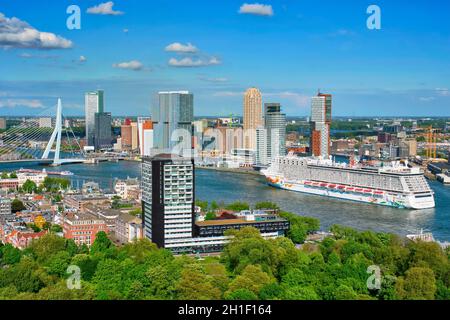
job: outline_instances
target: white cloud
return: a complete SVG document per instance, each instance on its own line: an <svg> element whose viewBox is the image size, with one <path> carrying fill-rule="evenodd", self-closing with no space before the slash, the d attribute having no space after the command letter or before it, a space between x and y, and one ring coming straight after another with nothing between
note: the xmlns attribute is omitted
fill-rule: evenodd
<svg viewBox="0 0 450 320"><path fill-rule="evenodd" d="M224 77L208 78L210 77L200 76L199 79L203 81L209 82L220 83L227 82L228 80L228 79Z"/></svg>
<svg viewBox="0 0 450 320"><path fill-rule="evenodd" d="M114 2L110 1L108 2L102 3L98 5L87 9L87 13L93 14L104 15L121 15L125 13L121 11L117 11L113 10Z"/></svg>
<svg viewBox="0 0 450 320"><path fill-rule="evenodd" d="M177 67L200 67L205 66L216 65L221 64L221 62L218 58L214 57L206 58L201 58L193 59L190 57L186 57L182 59L171 58L168 63L170 66Z"/></svg>
<svg viewBox="0 0 450 320"><path fill-rule="evenodd" d="M22 107L26 107L35 109L40 108L44 108L44 106L40 100L32 99L8 99L4 100L0 100L0 108L9 108Z"/></svg>
<svg viewBox="0 0 450 320"><path fill-rule="evenodd" d="M423 102L429 102L435 100L435 97L420 97L419 100Z"/></svg>
<svg viewBox="0 0 450 320"><path fill-rule="evenodd" d="M337 30L337 31L330 34L332 36L352 36L356 34L354 31L346 29L341 29Z"/></svg>
<svg viewBox="0 0 450 320"><path fill-rule="evenodd" d="M118 63L114 64L113 65L114 68L127 69L138 71L143 69L143 65L140 61L134 60L130 60L132 61Z"/></svg>
<svg viewBox="0 0 450 320"><path fill-rule="evenodd" d="M264 16L273 16L273 10L271 5L266 5L257 3L251 4L244 3L240 8L238 12L241 14L250 14Z"/></svg>
<svg viewBox="0 0 450 320"><path fill-rule="evenodd" d="M129 31L130 30L126 28L124 29L123 30L124 33L128 33Z"/></svg>
<svg viewBox="0 0 450 320"><path fill-rule="evenodd" d="M53 33L39 31L31 26L26 22L15 17L9 18L2 13L0 13L0 48L22 48L45 49L62 49L71 48L73 45L72 41L66 39Z"/></svg>
<svg viewBox="0 0 450 320"><path fill-rule="evenodd" d="M88 59L84 56L82 54L79 58L79 62L82 63L86 62L87 60Z"/></svg>
<svg viewBox="0 0 450 320"><path fill-rule="evenodd" d="M165 47L165 51L171 52L188 53L196 53L198 50L195 46L190 43L187 43L186 45L176 42L172 43Z"/></svg>
<svg viewBox="0 0 450 320"><path fill-rule="evenodd" d="M450 90L447 88L437 88L434 90L436 90L438 95L443 96L450 96Z"/></svg>

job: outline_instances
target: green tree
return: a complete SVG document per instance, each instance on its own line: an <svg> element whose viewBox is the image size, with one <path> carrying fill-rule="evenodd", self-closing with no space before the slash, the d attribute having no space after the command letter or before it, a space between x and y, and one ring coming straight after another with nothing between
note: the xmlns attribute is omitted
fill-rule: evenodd
<svg viewBox="0 0 450 320"><path fill-rule="evenodd" d="M105 232L101 231L96 234L96 236L95 240L91 247L91 254L102 253L106 253L107 250L113 246L113 244Z"/></svg>
<svg viewBox="0 0 450 320"><path fill-rule="evenodd" d="M52 227L50 228L51 232L58 233L62 232L63 230L63 229L60 225L54 224L50 226Z"/></svg>
<svg viewBox="0 0 450 320"><path fill-rule="evenodd" d="M225 297L226 300L257 300L258 298L258 296L253 292L249 290L244 288L240 288L231 292L228 292Z"/></svg>
<svg viewBox="0 0 450 320"><path fill-rule="evenodd" d="M226 209L229 210L233 211L238 212L245 210L249 210L250 207L248 203L239 201L236 201L226 206Z"/></svg>
<svg viewBox="0 0 450 320"><path fill-rule="evenodd" d="M189 267L181 272L181 278L177 285L178 297L179 299L188 300L216 300L221 298L221 291L213 285L209 277L199 268Z"/></svg>
<svg viewBox="0 0 450 320"><path fill-rule="evenodd" d="M278 205L272 202L266 201L262 201L264 202L259 202L255 204L255 209L267 209L278 210L280 209Z"/></svg>
<svg viewBox="0 0 450 320"><path fill-rule="evenodd" d="M26 209L26 208L22 201L17 198L15 198L11 203L11 209L12 213L20 212L21 211Z"/></svg>
<svg viewBox="0 0 450 320"><path fill-rule="evenodd" d="M37 190L37 186L36 183L30 180L26 180L26 181L22 186L22 190L26 193L30 194L36 191Z"/></svg>
<svg viewBox="0 0 450 320"><path fill-rule="evenodd" d="M259 265L249 265L245 267L242 273L235 278L230 284L228 289L227 294L229 294L239 289L246 289L252 292L257 296L262 288L266 285L270 283L274 282L274 279L270 277L267 273L263 271Z"/></svg>
<svg viewBox="0 0 450 320"><path fill-rule="evenodd" d="M55 255L59 252L66 250L66 239L60 237L55 234L49 233L38 239L33 241L32 242L28 249L35 258L37 262L45 264Z"/></svg>
<svg viewBox="0 0 450 320"><path fill-rule="evenodd" d="M61 251L51 256L46 265L47 269L47 272L50 274L56 275L60 277L64 277L71 260L71 258L68 252L65 251Z"/></svg>
<svg viewBox="0 0 450 320"><path fill-rule="evenodd" d="M0 261L2 265L12 265L17 263L20 261L22 254L20 250L14 247L10 244L3 245L5 246L0 247Z"/></svg>
<svg viewBox="0 0 450 320"><path fill-rule="evenodd" d="M206 201L196 200L195 203L196 206L200 207L202 212L207 212L208 210L208 202Z"/></svg>
<svg viewBox="0 0 450 320"><path fill-rule="evenodd" d="M397 297L401 299L414 300L433 300L437 289L436 284L435 277L433 271L429 268L416 267L412 267L405 273L405 277L400 277L396 284L396 291Z"/></svg>
<svg viewBox="0 0 450 320"><path fill-rule="evenodd" d="M217 219L216 214L212 212L208 212L205 216L205 220L207 221L209 220L213 220Z"/></svg>

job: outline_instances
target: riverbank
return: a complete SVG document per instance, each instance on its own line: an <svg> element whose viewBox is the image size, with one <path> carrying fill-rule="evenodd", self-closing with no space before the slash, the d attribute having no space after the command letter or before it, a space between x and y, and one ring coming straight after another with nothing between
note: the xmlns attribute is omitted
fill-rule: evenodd
<svg viewBox="0 0 450 320"><path fill-rule="evenodd" d="M196 166L195 169L198 170L208 170L225 172L242 174L246 174L259 176L261 175L259 172L252 169L238 169L232 168L214 167Z"/></svg>

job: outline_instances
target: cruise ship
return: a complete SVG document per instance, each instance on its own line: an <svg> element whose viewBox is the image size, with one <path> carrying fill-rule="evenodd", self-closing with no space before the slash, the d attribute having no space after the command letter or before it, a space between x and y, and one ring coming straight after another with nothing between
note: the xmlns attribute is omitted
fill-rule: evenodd
<svg viewBox="0 0 450 320"><path fill-rule="evenodd" d="M291 155L281 157L277 157L270 167L260 171L266 177L269 185L278 188L311 194L392 207L414 209L425 209L435 207L434 193L426 180L422 171L417 167L408 168L408 163L392 162L391 164L379 167L369 167L358 164L337 163L329 159L325 159L310 157L299 157Z"/></svg>

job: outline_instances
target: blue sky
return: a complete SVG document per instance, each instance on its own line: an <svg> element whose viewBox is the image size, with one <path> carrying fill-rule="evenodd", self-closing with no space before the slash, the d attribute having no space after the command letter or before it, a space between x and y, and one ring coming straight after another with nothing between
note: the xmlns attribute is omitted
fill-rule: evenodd
<svg viewBox="0 0 450 320"><path fill-rule="evenodd" d="M148 115L156 93L161 90L189 90L194 93L195 115L242 115L242 92L254 85L263 91L263 102L280 102L288 116L309 115L309 98L319 90L333 94L333 115L364 116L450 116L450 2L446 0L416 1L397 0L387 1L279 0L275 1L189 0L115 0L112 6L104 1L0 0L0 115L41 114L56 104L56 97L62 97L66 114L83 115L84 92L100 88L105 90L106 110L116 115ZM66 7L76 3L81 9L81 30L68 30L66 26ZM381 8L381 30L368 30L366 8L373 3ZM253 12L246 4L260 4Z"/></svg>

